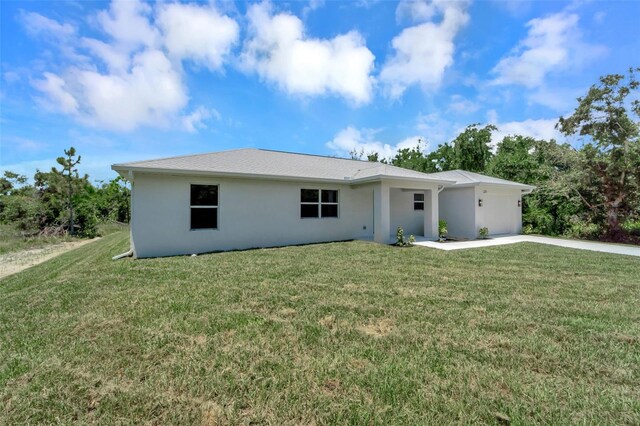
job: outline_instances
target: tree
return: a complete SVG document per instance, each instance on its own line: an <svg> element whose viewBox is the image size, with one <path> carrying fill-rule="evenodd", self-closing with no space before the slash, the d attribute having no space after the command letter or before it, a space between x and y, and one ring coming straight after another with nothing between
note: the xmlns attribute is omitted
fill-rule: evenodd
<svg viewBox="0 0 640 426"><path fill-rule="evenodd" d="M484 172L492 156L491 147L491 136L493 131L498 129L493 125L488 125L480 129L477 123L469 126L459 135L452 141L455 157L456 168L474 172Z"/></svg>
<svg viewBox="0 0 640 426"><path fill-rule="evenodd" d="M452 170L458 168L458 163L455 152L454 147L447 143L445 143L438 146L438 148L427 155L425 172L431 173L436 172Z"/></svg>
<svg viewBox="0 0 640 426"><path fill-rule="evenodd" d="M533 138L519 135L511 135L505 137L497 146L496 153L491 159L487 167L487 170L489 174L505 179L519 182L532 184L538 180L538 173L540 165L533 154L538 146L549 142L537 140Z"/></svg>
<svg viewBox="0 0 640 426"><path fill-rule="evenodd" d="M597 195L581 194L583 201L592 212L592 217L604 216L607 234L614 239L621 231L620 224L623 218L638 214L640 183L640 100L638 94L640 83L636 78L635 74L640 68L630 68L627 75L613 74L601 77L599 83L592 86L584 97L578 98L578 105L572 115L566 118L560 117L557 127L565 136L578 134L586 138L586 143L583 149L585 170L584 183Z"/></svg>
<svg viewBox="0 0 640 426"><path fill-rule="evenodd" d="M424 154L424 147L422 139L418 138L416 146L409 148L403 148L398 150L396 154L391 160L392 165L413 170L424 172L426 170L427 164L426 166L427 159Z"/></svg>
<svg viewBox="0 0 640 426"><path fill-rule="evenodd" d="M61 165L62 169L59 173L56 168L52 168L52 172L62 174L67 182L67 203L69 215L68 222L68 228L71 235L74 235L74 209L73 205L74 187L74 179L79 179L78 171L75 167L81 162L81 156L76 157L75 159L76 153L74 146L67 150L63 150L66 157L59 157L56 159L57 163Z"/></svg>

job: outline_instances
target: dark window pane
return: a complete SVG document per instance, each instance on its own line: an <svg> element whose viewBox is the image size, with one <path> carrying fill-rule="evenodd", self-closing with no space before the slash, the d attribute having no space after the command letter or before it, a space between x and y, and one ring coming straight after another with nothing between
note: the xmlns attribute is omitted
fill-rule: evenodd
<svg viewBox="0 0 640 426"><path fill-rule="evenodd" d="M205 205L218 206L218 185L191 185L191 206L200 206Z"/></svg>
<svg viewBox="0 0 640 426"><path fill-rule="evenodd" d="M317 218L318 216L318 205L316 204L301 204L301 218Z"/></svg>
<svg viewBox="0 0 640 426"><path fill-rule="evenodd" d="M322 217L338 217L338 206L329 204L330 205L322 205Z"/></svg>
<svg viewBox="0 0 640 426"><path fill-rule="evenodd" d="M322 190L322 202L325 203L325 202L330 203L337 203L338 201L338 191L336 190Z"/></svg>
<svg viewBox="0 0 640 426"><path fill-rule="evenodd" d="M218 223L217 208L191 208L191 229L203 229L218 228Z"/></svg>
<svg viewBox="0 0 640 426"><path fill-rule="evenodd" d="M301 189L301 202L318 202L319 200L319 192L318 190L308 189Z"/></svg>
<svg viewBox="0 0 640 426"><path fill-rule="evenodd" d="M415 202L414 205L414 210L424 210L424 203L420 202Z"/></svg>
<svg viewBox="0 0 640 426"><path fill-rule="evenodd" d="M414 194L414 201L424 201L424 194L422 193L418 193Z"/></svg>

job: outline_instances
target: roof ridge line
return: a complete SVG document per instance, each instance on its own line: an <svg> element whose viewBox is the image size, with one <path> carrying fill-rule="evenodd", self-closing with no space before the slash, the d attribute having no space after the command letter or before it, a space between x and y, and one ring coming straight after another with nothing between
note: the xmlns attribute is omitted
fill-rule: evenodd
<svg viewBox="0 0 640 426"><path fill-rule="evenodd" d="M247 150L260 150L257 148L247 147L245 148L240 148L232 149L221 151L213 151L201 153L193 154L181 155L165 157L149 159L150 160L142 160L130 162L122 163L116 163L116 165L121 164L132 164L166 160L181 158L195 157L200 156L214 154L226 153Z"/></svg>
<svg viewBox="0 0 640 426"><path fill-rule="evenodd" d="M261 151L278 153L296 155L309 156L341 160L350 161L354 161L364 163L380 163L378 162L374 162L356 159L348 158L326 155L319 154L303 153L289 151L279 150L264 148L254 148Z"/></svg>

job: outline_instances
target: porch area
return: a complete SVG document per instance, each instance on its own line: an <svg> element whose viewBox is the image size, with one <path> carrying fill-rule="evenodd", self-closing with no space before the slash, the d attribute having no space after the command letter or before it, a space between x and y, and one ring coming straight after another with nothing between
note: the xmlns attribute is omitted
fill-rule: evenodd
<svg viewBox="0 0 640 426"><path fill-rule="evenodd" d="M390 181L384 180L374 185L373 206L373 239L377 242L387 244L395 242L397 228L402 227L406 236L412 235L424 241L436 240L438 236L438 194L442 187L438 183L402 181Z"/></svg>

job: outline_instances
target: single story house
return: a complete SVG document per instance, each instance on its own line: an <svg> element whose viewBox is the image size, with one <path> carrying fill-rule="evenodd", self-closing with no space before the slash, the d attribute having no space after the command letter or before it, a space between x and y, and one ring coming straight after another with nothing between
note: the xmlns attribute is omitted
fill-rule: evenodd
<svg viewBox="0 0 640 426"><path fill-rule="evenodd" d="M518 232L521 228L519 202L523 190L531 187L486 177L482 182L468 182L456 174L426 174L381 163L259 149L240 149L227 151L118 164L111 167L131 183L131 249L134 256L140 258L356 239L369 239L382 243L394 242L396 228L401 225L406 233L429 239L437 239L439 217L448 220L450 230L460 230L460 237L474 238L478 232L471 229L489 220L476 206L476 196L491 197L491 209L510 223L509 227L500 226L492 216L490 225L501 231ZM449 215L449 207L442 209L439 202L453 198L453 214ZM455 205L471 211L467 216L458 214Z"/></svg>

